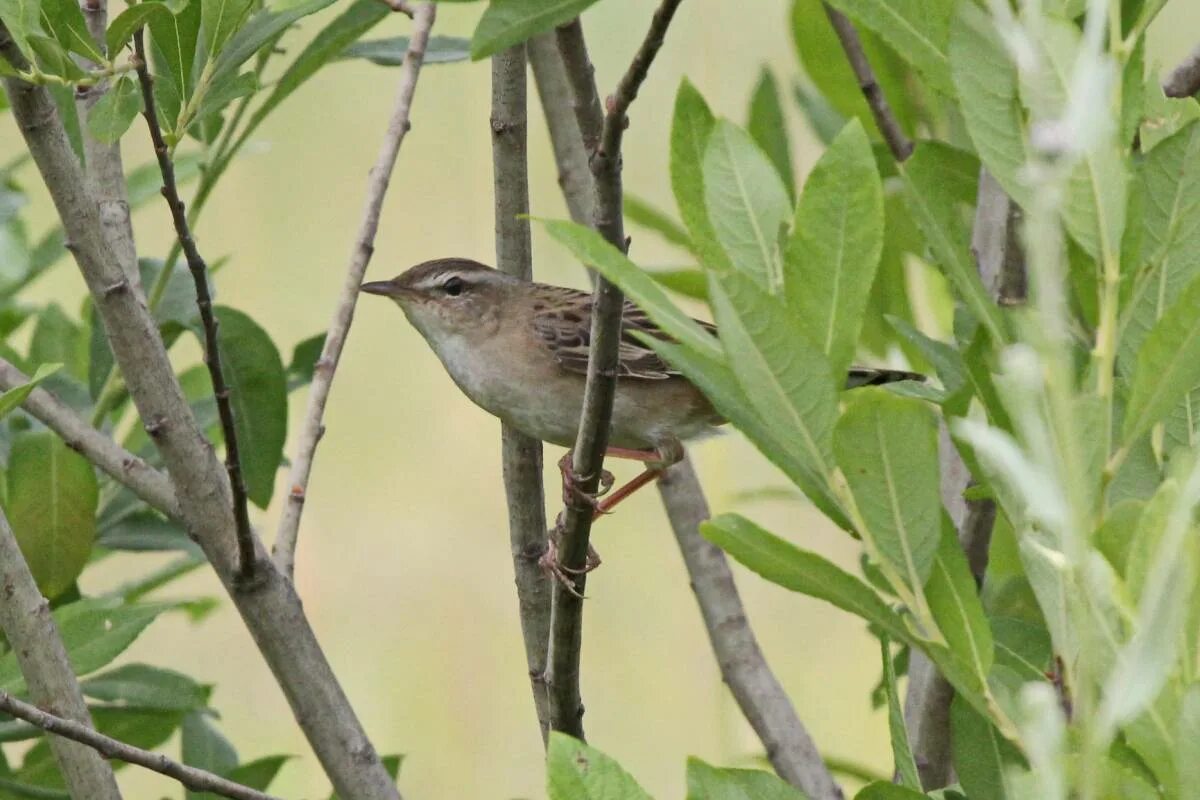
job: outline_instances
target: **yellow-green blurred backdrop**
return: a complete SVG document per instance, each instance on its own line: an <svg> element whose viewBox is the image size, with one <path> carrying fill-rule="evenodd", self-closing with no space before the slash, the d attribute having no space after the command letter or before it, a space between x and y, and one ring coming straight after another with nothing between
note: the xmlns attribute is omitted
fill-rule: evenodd
<svg viewBox="0 0 1200 800"><path fill-rule="evenodd" d="M380 751L406 753L399 784L407 798L544 798L541 752L520 639L499 467L499 425L458 393L428 349L392 304L366 297L358 311L329 405L303 524L296 579L307 611L345 688ZM218 278L219 301L247 310L271 333L286 358L293 343L326 327L360 217L366 177L393 101L398 72L351 61L330 67L276 112L228 175L199 225L200 246L209 259L232 256ZM683 798L686 755L724 764L750 764L761 750L720 680L671 534L654 491L646 491L600 524L594 538L605 564L588 582L583 659L585 726L592 743L616 757L656 798ZM408 137L393 178L369 278L386 278L421 260L450 254L494 261L488 64L430 65L421 74ZM741 123L759 69L768 64L787 92L797 72L786 3L685 2L633 111L625 146L626 189L672 210L666 154L672 97L682 75L694 81L718 113ZM764 650L823 753L891 772L885 717L869 707L868 693L879 674L879 647L855 618L769 585L739 568L738 583ZM212 701L244 759L280 752L297 754L272 789L293 798L325 798L329 788L253 643L211 574L202 572L171 588L171 595L222 595L220 610L196 626L177 614L161 618L122 657L180 669L218 687ZM734 432L693 451L715 512L736 508L790 539L856 569L856 546L802 502L745 495L784 486L784 480ZM584 16L601 92L610 92L645 29L652 6L647 0L603 0ZM1192 0L1174 0L1152 28L1148 62L1174 65L1200 37L1200 10ZM566 216L539 107L531 101L530 152L532 207L536 215ZM35 285L28 298L78 308L84 287L73 267L65 261ZM544 281L584 285L582 270L535 229L535 272ZM151 555L106 560L85 574L84 591L98 591L157 564ZM158 203L135 216L139 252L162 257L172 232ZM124 769L120 776L130 798L178 796L180 788L143 770ZM441 5L435 34L470 36L482 4ZM797 173L806 173L820 151L786 95ZM634 259L649 265L679 265L681 255L632 227ZM127 166L149 160L139 119L125 142ZM0 121L0 161L23 146L7 114ZM255 519L265 537L273 536L285 475L281 470L274 507ZM285 39L293 49L338 10L336 6ZM406 34L408 21L396 14L369 36ZM48 225L49 202L38 196L33 218ZM302 391L289 404L293 423L305 410ZM547 472L548 497L557 498L557 472ZM179 359L196 359L195 347L182 346Z"/></svg>

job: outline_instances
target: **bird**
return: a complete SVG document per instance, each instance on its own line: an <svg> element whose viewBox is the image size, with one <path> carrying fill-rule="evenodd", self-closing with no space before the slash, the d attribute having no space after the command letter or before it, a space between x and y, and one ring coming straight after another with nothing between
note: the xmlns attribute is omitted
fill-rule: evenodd
<svg viewBox="0 0 1200 800"><path fill-rule="evenodd" d="M392 299L430 346L457 387L478 406L529 437L570 449L575 444L588 366L593 296L585 291L524 280L471 259L452 257L420 262L390 280L362 283L359 291ZM638 476L601 500L590 497L596 515L603 514L684 457L683 443L714 435L726 421L698 388L634 334L671 340L641 309L627 299L623 308L617 384L606 455L643 461L647 468ZM847 387L925 379L920 374L896 370L851 367ZM579 496L573 484L569 449L558 464L563 473L564 500ZM612 476L604 474L600 496L612 487ZM717 326L697 320L702 328L717 337Z"/></svg>

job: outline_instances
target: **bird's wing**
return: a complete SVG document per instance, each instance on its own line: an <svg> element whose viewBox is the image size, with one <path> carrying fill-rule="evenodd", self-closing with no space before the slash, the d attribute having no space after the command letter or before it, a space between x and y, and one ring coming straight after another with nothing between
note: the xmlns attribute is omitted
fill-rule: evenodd
<svg viewBox="0 0 1200 800"><path fill-rule="evenodd" d="M586 374L589 354L591 325L592 297L586 293L560 287L545 287L548 300L541 309L535 311L534 326L539 339L550 349L559 365L567 371ZM619 377L649 380L661 380L681 374L663 360L650 348L632 334L637 331L665 341L673 341L643 311L627 300L623 312L618 371ZM696 321L715 335L716 328L708 323Z"/></svg>

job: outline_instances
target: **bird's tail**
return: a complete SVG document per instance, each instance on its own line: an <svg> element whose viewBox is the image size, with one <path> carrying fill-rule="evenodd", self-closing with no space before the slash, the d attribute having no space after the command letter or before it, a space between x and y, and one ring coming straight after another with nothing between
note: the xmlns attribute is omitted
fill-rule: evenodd
<svg viewBox="0 0 1200 800"><path fill-rule="evenodd" d="M850 389L865 386L872 386L908 380L920 382L925 381L925 376L918 373L899 370L870 368L864 367L850 367L845 388Z"/></svg>

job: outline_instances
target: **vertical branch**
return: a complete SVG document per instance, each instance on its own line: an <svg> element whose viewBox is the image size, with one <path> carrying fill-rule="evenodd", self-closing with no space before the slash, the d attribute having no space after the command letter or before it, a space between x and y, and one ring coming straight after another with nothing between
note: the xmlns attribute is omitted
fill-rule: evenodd
<svg viewBox="0 0 1200 800"><path fill-rule="evenodd" d="M57 714L91 728L92 721L47 602L39 591L6 518L0 509L0 590L4 593L0 606L0 627L12 648L33 702L39 706L54 708ZM120 800L121 796L110 766L92 748L51 735L49 744L71 796L93 800Z"/></svg>
<svg viewBox="0 0 1200 800"><path fill-rule="evenodd" d="M204 332L204 357L215 395L226 451L226 468L231 489L239 557L238 580L248 581L254 577L256 561L256 538L249 522L247 493L242 474L237 435L229 388L226 384L222 367L218 333L218 323L214 316L208 281L208 268L193 239L179 194L170 153L158 121L152 83L144 46L144 32L140 28L134 35L135 54L138 60L137 72L143 98L145 118L162 177L162 192L170 211L178 239L193 279L201 322Z"/></svg>
<svg viewBox="0 0 1200 800"><path fill-rule="evenodd" d="M709 639L724 680L749 723L758 736L776 773L814 800L841 800L842 794L784 690L767 663L748 620L724 551L700 536L698 526L710 516L709 509L691 462L686 460L667 469L657 484L684 561Z"/></svg>
<svg viewBox="0 0 1200 800"><path fill-rule="evenodd" d="M571 219L580 224L591 224L593 197L592 178L588 164L588 153L583 146L577 122L572 107L573 97L558 47L555 33L549 32L532 37L527 43L527 53L549 132L557 167L558 179Z"/></svg>
<svg viewBox="0 0 1200 800"><path fill-rule="evenodd" d="M544 744L549 733L550 715L546 679L547 644L549 639L551 589L549 579L537 563L546 546L546 525L541 442L523 434L505 423L502 427L502 464L509 520L509 531L521 625L533 700ZM530 233L527 140L526 44L519 44L492 56L491 130L492 134L496 254L498 269L525 280L532 278L532 249Z"/></svg>
<svg viewBox="0 0 1200 800"><path fill-rule="evenodd" d="M436 15L436 4L424 3L413 12L414 26L401 68L396 98L380 151L368 178L366 207L351 253L342 288L310 388L307 407L289 477L287 503L282 512L273 549L273 557L278 567L289 579L293 576L300 523L316 449L324 432L323 415L353 317L360 285L374 250L374 241L379 225L385 196L401 145L410 127L410 112L431 29Z"/></svg>
<svg viewBox="0 0 1200 800"><path fill-rule="evenodd" d="M581 571L586 561L593 509L585 496L596 494L602 470L616 388L623 295L613 284L599 277L593 294L588 368L579 428L570 469L579 494L564 506L559 564L566 572L577 575L573 590L556 581L553 590L548 675L552 728L583 739L579 675L582 621L582 600L585 578ZM598 137L595 120L598 103L594 78L578 19L559 32L559 45L576 101L575 106L581 134L590 152L590 165L594 179L593 227L615 246L627 251L622 215L621 142L628 120L626 115L662 43L680 0L662 0L652 19L649 30L609 102Z"/></svg>

